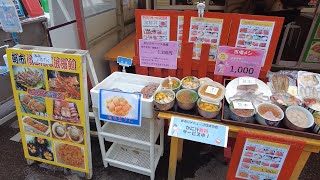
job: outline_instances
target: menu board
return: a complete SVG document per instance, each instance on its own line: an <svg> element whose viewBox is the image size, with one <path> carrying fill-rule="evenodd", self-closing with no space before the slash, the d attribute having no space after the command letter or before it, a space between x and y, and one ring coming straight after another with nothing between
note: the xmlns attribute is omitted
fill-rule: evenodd
<svg viewBox="0 0 320 180"><path fill-rule="evenodd" d="M265 51L264 57L261 65L263 66L266 58L270 43L273 32L275 22L269 21L261 21L253 20L241 19L240 22L237 37L236 43L236 47L246 48L257 49L261 49Z"/></svg>
<svg viewBox="0 0 320 180"><path fill-rule="evenodd" d="M170 16L141 16L142 32L142 39L146 40L159 41L169 41L170 39Z"/></svg>
<svg viewBox="0 0 320 180"><path fill-rule="evenodd" d="M223 24L223 19L211 18L207 18L191 17L190 26L189 38L189 42L194 42L193 55L193 59L195 59L199 60L201 53L202 42L203 43L210 44L209 59L211 61L215 60L217 56L218 51L218 47L220 42L221 33Z"/></svg>
<svg viewBox="0 0 320 180"><path fill-rule="evenodd" d="M25 158L59 166L83 172L89 173L89 166L90 141L87 132L86 120L88 119L87 94L85 90L86 84L86 67L81 54L75 54L55 53L47 51L27 50L16 48L9 48L7 51L11 79L17 114L20 130Z"/></svg>
<svg viewBox="0 0 320 180"><path fill-rule="evenodd" d="M178 25L177 34L178 50L178 57L180 57L181 53L181 47L183 36L183 30L184 20L184 16L178 16Z"/></svg>
<svg viewBox="0 0 320 180"><path fill-rule="evenodd" d="M286 144L283 144L272 142L247 138L245 143L238 168L236 174L236 178L249 179L277 179L281 170L289 150L290 145Z"/></svg>

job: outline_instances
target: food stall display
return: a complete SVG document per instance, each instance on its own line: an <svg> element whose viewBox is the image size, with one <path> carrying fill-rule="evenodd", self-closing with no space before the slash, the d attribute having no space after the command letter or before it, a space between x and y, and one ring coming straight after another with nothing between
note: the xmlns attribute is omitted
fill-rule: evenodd
<svg viewBox="0 0 320 180"><path fill-rule="evenodd" d="M87 173L87 177L91 177L92 171L91 151L88 120L89 110L87 102L88 98L87 90L86 61L88 58L87 51L62 49L20 45L7 49L8 61L9 66L13 92L14 96L25 158L31 160L42 162Z"/></svg>

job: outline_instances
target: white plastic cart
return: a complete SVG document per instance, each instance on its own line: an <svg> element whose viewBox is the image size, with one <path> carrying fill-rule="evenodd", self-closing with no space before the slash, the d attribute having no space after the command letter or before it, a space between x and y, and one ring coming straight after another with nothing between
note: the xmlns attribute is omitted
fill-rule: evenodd
<svg viewBox="0 0 320 180"><path fill-rule="evenodd" d="M131 126L108 122L104 122L99 119L98 109L99 107L99 89L110 89L117 88L127 92L140 92L143 87L151 83L156 83L160 84L162 78L153 77L133 74L118 72L114 72L91 90L91 94L94 114L96 123L103 162L105 167L109 165L149 176L153 180L155 176L155 171L160 158L163 154L164 130L164 124L163 120L157 120L154 114L153 105L153 97L146 99L142 98L142 120L141 127ZM110 148L106 151L105 145L104 141L108 141L113 143ZM156 145L156 141L160 135L160 145Z"/></svg>

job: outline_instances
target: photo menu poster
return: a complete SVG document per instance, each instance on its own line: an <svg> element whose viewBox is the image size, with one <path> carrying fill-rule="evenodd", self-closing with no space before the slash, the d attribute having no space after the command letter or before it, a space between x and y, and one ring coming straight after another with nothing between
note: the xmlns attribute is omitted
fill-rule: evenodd
<svg viewBox="0 0 320 180"><path fill-rule="evenodd" d="M283 144L272 142L247 138L245 143L238 168L236 174L236 178L247 179L277 179L279 175L287 155L290 147L291 146L287 144Z"/></svg>
<svg viewBox="0 0 320 180"><path fill-rule="evenodd" d="M269 21L263 21L253 20L241 19L240 22L237 37L236 43L236 47L255 49L261 49L265 51L264 59L263 60L261 65L263 66L265 62L266 57L270 44L274 28L275 22Z"/></svg>
<svg viewBox="0 0 320 180"><path fill-rule="evenodd" d="M180 58L181 52L181 47L183 36L183 30L184 20L184 16L178 16L178 23L177 34L178 50L178 58Z"/></svg>
<svg viewBox="0 0 320 180"><path fill-rule="evenodd" d="M170 16L147 16L143 15L142 17L141 15L142 36L142 39L146 40L155 41L169 41L170 39Z"/></svg>
<svg viewBox="0 0 320 180"><path fill-rule="evenodd" d="M191 17L190 26L189 38L189 42L194 42L193 53L193 59L199 60L201 53L202 42L203 43L210 44L209 59L211 61L215 60L217 56L219 43L220 43L220 39L222 30L223 23L223 19L211 18L207 18Z"/></svg>
<svg viewBox="0 0 320 180"><path fill-rule="evenodd" d="M17 48L9 48L7 51L12 86L20 129L25 158L67 168L83 172L89 173L89 157L90 147L88 147L87 136L86 118L88 114L86 108L87 97L85 89L86 79L86 69L85 64L82 60L82 55L48 52L32 50L24 50Z"/></svg>

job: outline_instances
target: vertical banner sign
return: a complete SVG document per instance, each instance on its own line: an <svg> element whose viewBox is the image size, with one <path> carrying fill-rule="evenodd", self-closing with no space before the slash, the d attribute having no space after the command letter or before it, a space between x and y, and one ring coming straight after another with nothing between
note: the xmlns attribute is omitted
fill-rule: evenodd
<svg viewBox="0 0 320 180"><path fill-rule="evenodd" d="M218 48L220 41L221 34L223 23L223 19L211 18L205 18L191 17L190 27L189 38L189 42L194 42L193 55L193 59L195 59L199 60L201 53L202 42L203 43L210 44L209 60L213 61L214 60L216 59L217 55Z"/></svg>
<svg viewBox="0 0 320 180"><path fill-rule="evenodd" d="M177 69L177 61L178 43L173 41L165 42L149 41L141 39L140 38L139 43L139 44L140 66L153 67L160 68L173 69Z"/></svg>
<svg viewBox="0 0 320 180"><path fill-rule="evenodd" d="M86 123L88 116L87 102L86 79L86 68L85 63L82 59L82 55L57 53L47 51L25 50L17 48L7 49L8 60L13 91L19 124L25 158L67 168L88 173L91 167L90 148L90 140L88 136Z"/></svg>
<svg viewBox="0 0 320 180"><path fill-rule="evenodd" d="M246 141L242 153L240 161L240 165L238 167L236 174L236 178L253 179L278 179L279 174L289 150L290 145L271 142L261 140L251 139L246 139Z"/></svg>
<svg viewBox="0 0 320 180"><path fill-rule="evenodd" d="M100 91L99 98L99 119L110 122L117 123L134 126L141 126L141 94L135 93L124 92L118 91L114 91L101 89Z"/></svg>
<svg viewBox="0 0 320 180"><path fill-rule="evenodd" d="M188 119L176 117L172 117L170 123L169 129L168 131L168 135L180 138L189 140L203 143L222 147L227 147L228 135L229 128L230 127L217 124L204 122Z"/></svg>
<svg viewBox="0 0 320 180"><path fill-rule="evenodd" d="M315 25L312 31L311 37L310 37L308 42L305 43L307 43L307 47L304 54L303 59L304 62L311 63L319 63L320 61L320 16L318 15L316 20Z"/></svg>
<svg viewBox="0 0 320 180"><path fill-rule="evenodd" d="M170 39L170 16L141 16L142 34L142 39L146 40L155 41L169 41Z"/></svg>
<svg viewBox="0 0 320 180"><path fill-rule="evenodd" d="M225 46L219 46L219 52L216 63L215 68L215 74L218 75L228 76L239 77L243 76L258 77L260 73L261 67L261 62L263 61L264 57L264 51L259 49L250 49L233 47Z"/></svg>
<svg viewBox="0 0 320 180"><path fill-rule="evenodd" d="M261 61L261 66L264 66L265 61L268 50L273 32L275 22L269 21L261 21L253 20L241 19L240 21L237 38L236 43L236 47L255 49L259 49L264 50L264 57L262 63Z"/></svg>

